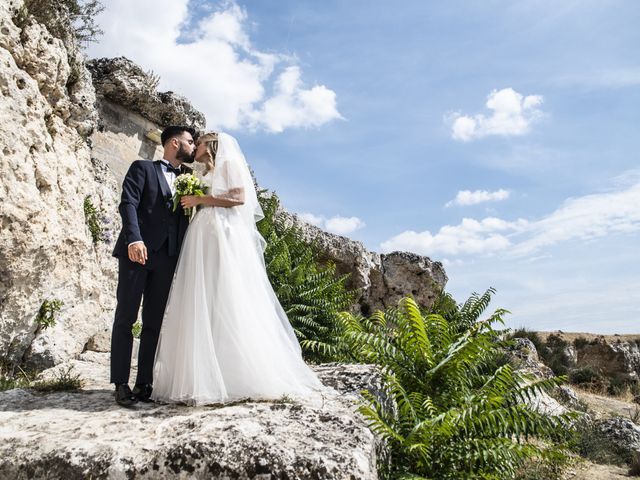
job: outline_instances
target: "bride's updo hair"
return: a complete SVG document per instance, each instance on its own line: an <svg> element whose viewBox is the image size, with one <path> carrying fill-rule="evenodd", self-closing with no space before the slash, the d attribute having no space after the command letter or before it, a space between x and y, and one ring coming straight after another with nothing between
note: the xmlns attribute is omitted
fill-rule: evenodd
<svg viewBox="0 0 640 480"><path fill-rule="evenodd" d="M215 160L217 152L218 146L218 132L209 132L202 135L198 138L198 143L205 143L206 147L206 159L204 163L205 165L205 174L214 169L215 165Z"/></svg>

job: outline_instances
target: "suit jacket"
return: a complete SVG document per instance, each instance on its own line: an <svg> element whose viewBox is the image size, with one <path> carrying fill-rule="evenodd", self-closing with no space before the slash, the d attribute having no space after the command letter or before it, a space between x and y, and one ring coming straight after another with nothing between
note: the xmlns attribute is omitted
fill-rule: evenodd
<svg viewBox="0 0 640 480"><path fill-rule="evenodd" d="M137 160L131 164L123 182L121 201L119 205L119 210L122 220L122 228L113 251L113 257L128 256L128 244L137 241L143 241L149 250L157 252L167 240L168 254L172 256L179 254L182 241L188 225L188 220L180 204L174 213L172 207L171 192L163 173L161 161ZM184 173L190 173L192 169L182 166L180 170Z"/></svg>

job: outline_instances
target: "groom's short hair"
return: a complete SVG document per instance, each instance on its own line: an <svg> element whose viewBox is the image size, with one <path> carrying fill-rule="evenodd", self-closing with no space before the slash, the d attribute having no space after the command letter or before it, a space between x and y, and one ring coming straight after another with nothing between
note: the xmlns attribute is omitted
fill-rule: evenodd
<svg viewBox="0 0 640 480"><path fill-rule="evenodd" d="M167 141L174 137L181 135L185 131L191 134L194 140L196 139L196 132L194 128L187 126L179 126L171 125L173 126L168 126L162 131L161 136L161 143L163 147Z"/></svg>

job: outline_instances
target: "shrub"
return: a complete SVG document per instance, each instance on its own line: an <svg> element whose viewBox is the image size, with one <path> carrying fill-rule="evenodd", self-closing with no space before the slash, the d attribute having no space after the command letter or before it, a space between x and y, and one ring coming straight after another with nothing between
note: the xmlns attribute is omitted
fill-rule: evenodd
<svg viewBox="0 0 640 480"><path fill-rule="evenodd" d="M31 386L36 390L43 392L70 391L76 391L82 388L84 382L83 381L78 374L72 374L73 366L69 366L66 370L60 369L52 380L45 380L36 382Z"/></svg>
<svg viewBox="0 0 640 480"><path fill-rule="evenodd" d="M558 335L554 334L550 334L546 340L546 347L543 352L542 358L546 365L550 367L556 375L565 375L573 364L566 352L568 346L568 342Z"/></svg>
<svg viewBox="0 0 640 480"><path fill-rule="evenodd" d="M544 353L546 346L545 342L541 339L538 333L534 331L531 331L525 328L520 328L510 333L509 338L525 338L531 341L535 347L540 358Z"/></svg>
<svg viewBox="0 0 640 480"><path fill-rule="evenodd" d="M573 344L576 349L580 349L584 347L589 344L589 342L584 336L580 336L576 338L575 338L573 342Z"/></svg>
<svg viewBox="0 0 640 480"><path fill-rule="evenodd" d="M45 299L41 305L35 320L37 327L37 331L46 329L55 326L56 322L56 315L65 303L63 301L56 299L51 300Z"/></svg>
<svg viewBox="0 0 640 480"><path fill-rule="evenodd" d="M513 479L526 460L537 459L547 461L562 455L562 451L552 444L529 441L534 439L543 440L552 438L560 428L569 428L577 414L555 416L541 415L528 402L541 391L546 391L560 384L562 379L536 379L515 371L508 363L490 372L486 368L502 350L504 343L498 340L500 333L492 325L502 322L504 310L498 309L484 321L479 319L493 290L489 290L482 296L475 295L455 312L449 308L448 319L440 314L431 313L423 314L411 298L403 298L398 308L376 313L367 319L346 313L340 315L344 330L344 340L359 361L380 365L384 373L384 384L387 395L394 400L395 408L381 402L370 393L364 392L366 401L359 409L369 422L371 428L389 444L392 466L381 474L387 478L490 479Z"/></svg>
<svg viewBox="0 0 640 480"><path fill-rule="evenodd" d="M11 390L15 388L25 388L29 386L29 380L27 377L17 376L19 377L14 377L6 374L6 372L0 372L0 392L4 392L6 390Z"/></svg>
<svg viewBox="0 0 640 480"><path fill-rule="evenodd" d="M570 371L569 375L569 379L570 383L578 385L583 385L588 384L592 385L597 384L601 384L604 379L600 372L597 371L591 367L583 367Z"/></svg>
<svg viewBox="0 0 640 480"><path fill-rule="evenodd" d="M612 396L624 396L632 398L637 394L640 389L640 382L637 378L629 376L628 374L623 374L619 373L611 376L608 380L607 393Z"/></svg>
<svg viewBox="0 0 640 480"><path fill-rule="evenodd" d="M92 203L90 196L86 196L83 205L85 218L85 222L89 230L94 245L103 240L104 240L102 224L101 219L102 215Z"/></svg>
<svg viewBox="0 0 640 480"><path fill-rule="evenodd" d="M590 420L585 418L575 423L576 428L566 433L568 447L580 456L588 459L595 463L602 464L610 464L623 465L630 460L628 453L618 447L601 433L595 424Z"/></svg>
<svg viewBox="0 0 640 480"><path fill-rule="evenodd" d="M275 292L289 319L303 350L304 357L308 360L319 362L344 359L346 353L341 348L341 334L338 313L350 307L354 301L355 293L345 287L348 275L337 275L334 264L320 265L313 246L304 242L298 229L293 226L285 224L277 215L279 200L275 194L268 195L261 190L259 198L265 217L258 224L259 231L268 243L264 252L267 274Z"/></svg>
<svg viewBox="0 0 640 480"><path fill-rule="evenodd" d="M525 461L522 467L519 468L516 474L517 480L560 480L566 478L564 474L568 463L570 463L570 459L565 455L561 453L557 455L550 454L547 459L534 459Z"/></svg>
<svg viewBox="0 0 640 480"><path fill-rule="evenodd" d="M105 9L99 0L25 0L23 10L19 12L15 21L18 26L24 26L28 15L32 15L38 22L44 24L52 35L65 40L70 33L81 43L95 42L103 32L99 27L94 18Z"/></svg>

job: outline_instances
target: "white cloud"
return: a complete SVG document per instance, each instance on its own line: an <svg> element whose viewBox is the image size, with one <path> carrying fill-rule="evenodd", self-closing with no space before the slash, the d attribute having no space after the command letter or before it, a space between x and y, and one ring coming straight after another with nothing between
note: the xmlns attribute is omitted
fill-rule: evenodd
<svg viewBox="0 0 640 480"><path fill-rule="evenodd" d="M484 190L477 190L473 191L467 190L463 190L458 192L454 200L447 202L446 207L449 207L454 205L465 206L473 205L485 202L506 200L510 194L509 190L501 189L492 192Z"/></svg>
<svg viewBox="0 0 640 480"><path fill-rule="evenodd" d="M325 227L327 231L337 234L341 235L345 235L365 227L366 225L362 220L357 217L347 217L335 216L325 221Z"/></svg>
<svg viewBox="0 0 640 480"><path fill-rule="evenodd" d="M308 223L319 227L322 228L324 220L324 218L310 213L303 213L297 215L304 221Z"/></svg>
<svg viewBox="0 0 640 480"><path fill-rule="evenodd" d="M351 217L335 216L330 218L326 218L323 216L319 216L309 213L303 213L298 215L302 220L332 233L340 235L346 235L360 229L364 228L366 225L364 221L357 217Z"/></svg>
<svg viewBox="0 0 640 480"><path fill-rule="evenodd" d="M538 107L543 103L543 97L539 95L532 95L524 96L511 88L507 88L500 90L493 90L487 98L486 107L493 112L488 116L478 114L471 116L457 113L450 116L452 122L452 138L456 140L467 141L491 135L501 135L505 136L516 135L522 135L528 133L533 122L541 117L542 113Z"/></svg>
<svg viewBox="0 0 640 480"><path fill-rule="evenodd" d="M539 220L528 220L522 219L512 222L494 217L489 217L482 220L464 218L459 225L444 225L435 235L428 231L421 232L405 231L380 244L382 251L404 250L430 256L441 255L453 256L462 255L483 255L501 252L510 256L522 256L533 255L547 247L564 242L573 241L585 242L612 234L635 232L640 230L640 181L632 185L620 185L617 190L566 200L562 206Z"/></svg>
<svg viewBox="0 0 640 480"><path fill-rule="evenodd" d="M106 0L104 12L96 19L105 33L98 44L91 45L88 52L91 57L103 57L126 56L148 70L152 70L161 77L160 88L171 90L186 96L206 115L209 128L237 129L242 128L262 129L273 132L280 132L287 128L319 126L332 120L342 118L337 109L336 94L324 85L304 86L302 79L302 71L291 56L260 51L252 45L249 33L249 21L247 11L231 1L227 1L197 21L194 31L180 32L188 16L188 0L141 0L134 2L123 0ZM179 38L188 39L186 43L178 43Z"/></svg>
<svg viewBox="0 0 640 480"><path fill-rule="evenodd" d="M265 102L259 110L255 110L251 115L251 120L254 125L263 125L270 131L278 133L289 127L300 127L319 126L333 119L342 118L336 107L336 93L328 89L324 85L316 86L308 90L303 89L300 78L301 72L299 66L289 66L280 74L276 83L276 94Z"/></svg>
<svg viewBox="0 0 640 480"><path fill-rule="evenodd" d="M566 200L562 206L544 218L531 224L528 232L530 236L515 247L512 253L519 255L526 255L537 251L546 246L572 240L586 241L611 234L632 232L640 230L640 182L620 190L584 196Z"/></svg>
<svg viewBox="0 0 640 480"><path fill-rule="evenodd" d="M526 221L520 220L513 222L508 222L491 216L480 221L465 217L459 225L445 225L434 235L428 231L420 232L406 231L381 244L382 251L386 253L397 250L411 251L419 254L432 256L438 254L453 256L473 254L477 255L488 254L504 250L512 245L508 235L521 230L526 226Z"/></svg>

